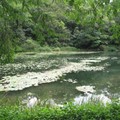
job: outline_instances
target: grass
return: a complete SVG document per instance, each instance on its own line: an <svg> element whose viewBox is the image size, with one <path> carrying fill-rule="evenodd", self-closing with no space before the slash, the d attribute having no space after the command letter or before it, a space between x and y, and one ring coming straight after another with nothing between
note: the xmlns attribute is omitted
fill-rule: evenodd
<svg viewBox="0 0 120 120"><path fill-rule="evenodd" d="M22 47L18 50L15 52L54 52L67 51L81 51L79 49L72 47L68 46L64 47L54 47L46 46L40 47L42 46L39 46L32 48L33 47L29 48L22 48Z"/></svg>
<svg viewBox="0 0 120 120"><path fill-rule="evenodd" d="M48 52L57 51L55 52L62 51L79 51L77 48L68 46L64 47L58 47L44 46L39 46L41 45L37 42L31 39L26 40L23 44L22 44L18 46L16 46L15 52Z"/></svg>
<svg viewBox="0 0 120 120"><path fill-rule="evenodd" d="M117 104L116 102L114 103L106 106L106 107L99 103L94 104L92 103L84 104L80 106L75 106L71 104L66 105L62 108L58 108L42 107L37 106L37 107L31 109L25 108L24 108L21 106L1 106L0 109L0 120L120 120L120 104Z"/></svg>

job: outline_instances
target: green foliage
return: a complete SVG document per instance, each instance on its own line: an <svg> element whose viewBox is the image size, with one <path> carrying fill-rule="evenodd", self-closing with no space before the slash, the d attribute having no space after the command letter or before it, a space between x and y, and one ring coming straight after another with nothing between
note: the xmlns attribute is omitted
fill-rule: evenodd
<svg viewBox="0 0 120 120"><path fill-rule="evenodd" d="M60 50L63 51L78 51L80 50L74 47L68 46L66 47L61 47Z"/></svg>
<svg viewBox="0 0 120 120"><path fill-rule="evenodd" d="M39 45L38 48L34 48L32 43L27 43L26 40L30 38L34 41L37 41L40 46L60 47L69 46L74 46L80 48L80 47L85 48L93 48L98 49L102 45L106 45L108 46L112 44L120 45L120 8L120 0L115 0L111 2L108 0L18 0L0 0L0 33L1 31L0 40L8 41L10 42L0 42L0 44L10 44L8 45L1 45L0 50L1 62L8 62L13 60L14 54L13 56L14 51L21 51L23 47L25 49L22 51L31 51L37 49L39 49ZM75 33L75 27L78 27L79 33ZM27 45L30 44L31 48L30 49ZM7 48L10 50L5 50ZM25 47L26 44L26 48Z"/></svg>
<svg viewBox="0 0 120 120"><path fill-rule="evenodd" d="M58 108L40 107L36 107L31 109L23 108L21 107L23 106L0 106L0 119L3 120L119 120L120 118L120 104L116 103L110 104L112 105L107 105L106 107L101 104L92 104L94 103L85 104L81 106L74 106L74 105L70 103L71 104L66 105L62 108Z"/></svg>
<svg viewBox="0 0 120 120"><path fill-rule="evenodd" d="M120 24L115 24L117 25L113 25L111 29L112 33L113 31L113 35L112 38L113 36L112 42L116 44L120 44Z"/></svg>
<svg viewBox="0 0 120 120"><path fill-rule="evenodd" d="M0 36L0 63L5 63L12 62L13 61L14 51L13 43L11 42L13 42L12 39L13 35L10 28L8 27L10 26L5 26L5 24L1 24L0 33L1 33Z"/></svg>
<svg viewBox="0 0 120 120"><path fill-rule="evenodd" d="M77 47L78 48L85 48L90 49L88 48L92 49L90 48L95 49L100 49L100 46L103 45L108 45L110 42L110 35L109 37L108 33L99 31L96 30L98 29L94 29L90 27L89 28L85 29L87 28L80 30L78 29L80 28L77 28L75 29L73 34L72 37L73 46Z"/></svg>
<svg viewBox="0 0 120 120"><path fill-rule="evenodd" d="M21 44L21 49L22 51L20 52L25 52L26 51L27 52L38 51L38 50L40 46L37 42L31 39L27 39L24 43Z"/></svg>
<svg viewBox="0 0 120 120"><path fill-rule="evenodd" d="M14 49L13 49L11 41L9 39L5 39L7 40L0 41L0 63L8 63L13 61L14 59Z"/></svg>
<svg viewBox="0 0 120 120"><path fill-rule="evenodd" d="M44 47L40 47L39 50L41 52L51 52L52 50L53 49L48 46L42 46Z"/></svg>
<svg viewBox="0 0 120 120"><path fill-rule="evenodd" d="M81 46L86 48L91 48L91 43L93 48L94 48L100 45L101 42L109 45L110 44L115 44L120 45L120 26L119 28L120 24L120 1L116 0L110 2L110 0L105 0L107 1L101 0L102 1L96 0L85 0L87 1L82 0L78 0L74 1L75 0L71 0L67 2L71 5L72 2L72 5L71 10L68 11L69 19L71 19L75 21L78 25L78 27L82 27L78 30L83 31L75 38L78 38L78 44L80 43ZM101 33L101 35L92 35L94 34L93 32L96 31ZM88 32L89 29L91 29L91 27L93 28L92 31ZM111 43L107 41L111 40L110 39L110 36L112 38ZM99 37L100 37L100 39L96 39ZM85 34L89 34L89 36L87 35ZM82 40L79 41L79 38L80 39ZM88 29L84 29L87 28L89 28ZM90 37L90 40L89 38ZM83 43L83 46L82 45Z"/></svg>

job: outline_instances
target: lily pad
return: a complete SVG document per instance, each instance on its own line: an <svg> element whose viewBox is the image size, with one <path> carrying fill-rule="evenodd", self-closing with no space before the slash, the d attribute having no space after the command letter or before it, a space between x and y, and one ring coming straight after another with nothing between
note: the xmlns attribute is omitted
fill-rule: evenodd
<svg viewBox="0 0 120 120"><path fill-rule="evenodd" d="M75 88L77 89L77 90L84 93L94 93L95 92L94 88L96 87L94 86L79 86Z"/></svg>

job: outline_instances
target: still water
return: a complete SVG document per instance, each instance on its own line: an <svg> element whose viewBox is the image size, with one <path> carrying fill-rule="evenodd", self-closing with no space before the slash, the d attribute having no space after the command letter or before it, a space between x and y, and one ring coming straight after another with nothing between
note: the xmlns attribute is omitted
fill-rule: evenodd
<svg viewBox="0 0 120 120"><path fill-rule="evenodd" d="M0 67L0 79L2 80L3 77L8 76L15 76L19 75L26 74L29 72L39 72L43 73L47 71L50 71L54 69L58 69L62 67L63 68L69 63L79 63L83 60L94 60L100 57L104 57L108 58L100 62L93 62L91 66L104 66L104 69L99 71L89 70L81 70L68 72L59 77L57 81L41 84L38 86L34 86L17 91L1 91L0 94L0 102L2 102L2 104L15 104L19 102L19 103L24 99L30 94L31 94L36 97L42 101L48 100L49 99L53 99L56 103L61 104L72 100L78 96L83 95L81 92L76 90L76 86L86 86L90 85L91 86L95 86L96 93L94 94L104 94L110 98L112 99L120 97L120 54L119 52L107 53L100 52L94 53L88 53L84 52L86 53L73 53L65 54L67 53L57 54L59 53L52 54L26 53L18 55L17 55L14 63L1 66Z"/></svg>

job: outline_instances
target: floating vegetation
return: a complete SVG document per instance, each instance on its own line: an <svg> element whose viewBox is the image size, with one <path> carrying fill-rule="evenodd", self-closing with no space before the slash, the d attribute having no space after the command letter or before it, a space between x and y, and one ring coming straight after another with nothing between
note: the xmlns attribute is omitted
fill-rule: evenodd
<svg viewBox="0 0 120 120"><path fill-rule="evenodd" d="M76 80L68 79L64 79L63 81L65 82L74 83L74 84L78 82Z"/></svg>
<svg viewBox="0 0 120 120"><path fill-rule="evenodd" d="M94 86L77 86L76 89L81 92L86 93L94 93L95 92L94 88L96 87Z"/></svg>
<svg viewBox="0 0 120 120"><path fill-rule="evenodd" d="M104 60L108 59L108 57L99 57L97 58L85 60L81 60L79 63L73 62L68 62L59 68L56 68L51 70L47 70L43 72L28 72L24 74L20 74L13 76L7 76L3 77L0 85L0 91L11 91L24 90L22 89L27 88L33 86L38 86L40 84L54 82L58 80L59 80L59 78L68 73L82 71L100 71L104 70L105 66L92 66L93 62L100 62ZM42 64L38 66L38 68L41 67ZM31 67L34 69L35 67L36 66Z"/></svg>
<svg viewBox="0 0 120 120"><path fill-rule="evenodd" d="M43 71L53 68L59 68L61 66L66 64L68 62L64 59L60 59L56 60L48 60L50 61L46 60L38 62L32 61L27 61L24 63L20 63L14 64L16 63L11 64L7 64L2 66L0 66L0 73L2 76L11 75L9 76L13 75L20 74L28 72L36 72L41 71L39 72Z"/></svg>

